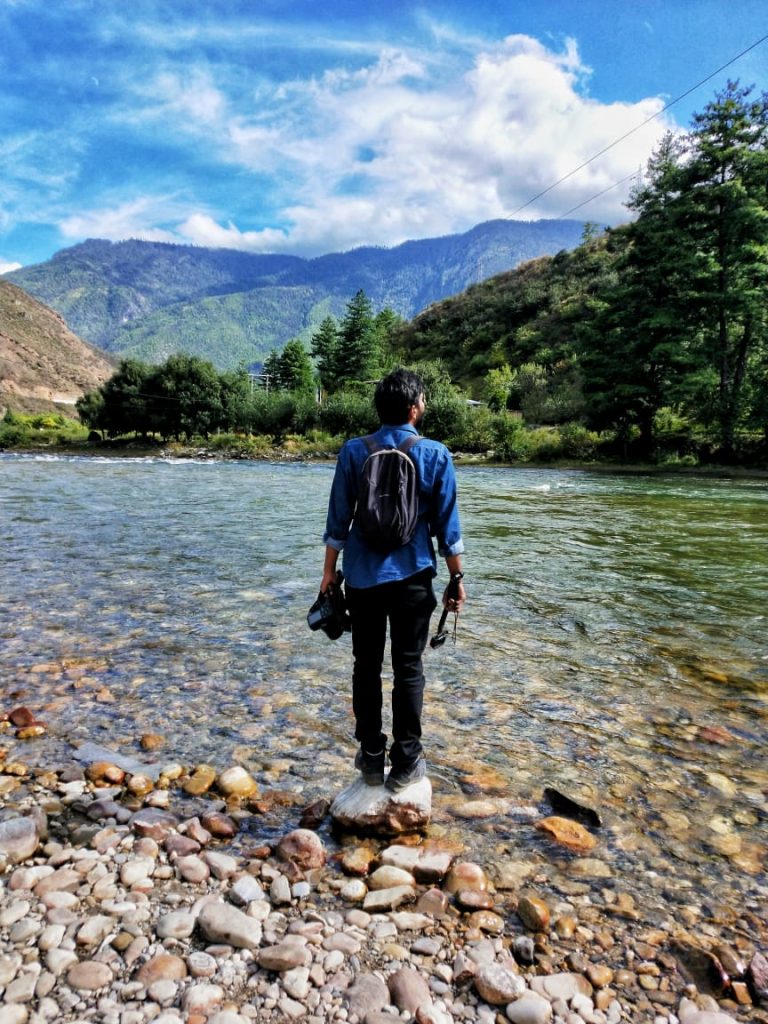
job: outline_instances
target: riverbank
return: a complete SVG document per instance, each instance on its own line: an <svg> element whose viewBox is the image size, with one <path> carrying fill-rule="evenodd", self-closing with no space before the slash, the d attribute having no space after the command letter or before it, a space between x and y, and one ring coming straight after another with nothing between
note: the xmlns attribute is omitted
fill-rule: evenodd
<svg viewBox="0 0 768 1024"><path fill-rule="evenodd" d="M85 442L81 444L22 446L0 449L0 454L33 456L96 457L122 459L136 459L149 458L183 460L253 462L335 462L336 450L305 450L296 446L275 446L252 452L182 444L148 446L139 442L131 441L117 444ZM648 462L555 460L551 461L501 462L491 455L456 452L453 459L457 466L484 466L490 468L525 470L559 470L642 476L673 475L683 477L701 477L717 479L768 479L768 467L757 466L753 467L721 465L691 465L680 462L652 463Z"/></svg>
<svg viewBox="0 0 768 1024"><path fill-rule="evenodd" d="M297 1020L384 1024L400 1019L429 1024L562 1021L568 1024L618 1024L619 1020L709 1024L768 1020L768 938L764 921L748 908L703 916L695 906L661 917L637 902L601 859L599 831L565 819L549 847L551 858L570 860L569 884L552 885L545 861L510 854L491 863L474 863L471 848L425 834L387 841L331 832L323 825L329 801L346 780L326 779L327 797L306 808L293 788L288 759L268 790L237 766L180 765L162 756L162 736L144 735L136 759L85 743L62 765L35 762L35 716L19 707L5 714L0 772L0 849L7 862L0 881L0 986L4 986L0 1023L98 1021L102 1024L240 1024Z"/></svg>

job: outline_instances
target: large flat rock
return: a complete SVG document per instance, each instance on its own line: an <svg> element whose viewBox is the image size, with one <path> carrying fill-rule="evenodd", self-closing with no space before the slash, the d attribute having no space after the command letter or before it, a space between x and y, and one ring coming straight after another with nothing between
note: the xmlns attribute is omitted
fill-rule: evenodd
<svg viewBox="0 0 768 1024"><path fill-rule="evenodd" d="M358 779L339 794L331 805L330 812L335 822L342 828L381 835L394 835L425 830L428 825L431 813L432 788L429 779L425 777L399 793L393 794L383 786L368 786L362 779Z"/></svg>

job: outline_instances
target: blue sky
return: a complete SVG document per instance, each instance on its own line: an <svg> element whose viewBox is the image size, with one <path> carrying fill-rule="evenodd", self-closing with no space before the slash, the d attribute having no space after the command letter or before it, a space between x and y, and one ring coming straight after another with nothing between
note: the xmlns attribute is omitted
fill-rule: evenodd
<svg viewBox="0 0 768 1024"><path fill-rule="evenodd" d="M768 1L756 0L432 0L421 2L336 0L0 0L0 271L40 261L88 237L148 239L307 255L463 231L484 220L505 216L768 32ZM768 90L767 41L702 88L517 215L522 219L558 216L642 167L663 131L683 127L730 77ZM625 220L628 181L572 215L611 224Z"/></svg>

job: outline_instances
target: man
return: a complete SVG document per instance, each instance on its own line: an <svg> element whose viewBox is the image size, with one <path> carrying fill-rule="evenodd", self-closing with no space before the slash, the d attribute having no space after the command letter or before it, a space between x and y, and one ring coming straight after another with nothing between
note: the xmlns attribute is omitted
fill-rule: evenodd
<svg viewBox="0 0 768 1024"><path fill-rule="evenodd" d="M393 672L391 769L385 786L396 793L427 775L421 740L421 719L424 685L422 655L428 639L430 618L437 604L431 583L438 570L431 536L435 537L452 579L443 596L443 606L457 613L465 601L461 556L464 550L458 515L455 474L450 454L444 444L418 436L417 428L425 412L424 387L418 374L399 368L377 383L375 403L381 426L372 438L378 446L396 447L412 435L419 439L407 451L418 472L418 518L412 540L394 550L381 551L364 542L354 520L363 467L371 451L362 436L346 442L339 454L330 497L325 539L326 551L321 593L334 583L339 552L343 549L347 604L351 618L353 657L353 705L359 749L354 762L368 785L383 784L387 739L382 730L382 665L389 622Z"/></svg>

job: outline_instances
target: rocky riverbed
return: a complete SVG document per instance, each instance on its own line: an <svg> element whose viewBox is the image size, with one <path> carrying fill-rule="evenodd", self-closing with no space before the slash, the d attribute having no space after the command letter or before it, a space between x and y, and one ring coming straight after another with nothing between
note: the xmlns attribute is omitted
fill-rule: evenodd
<svg viewBox="0 0 768 1024"><path fill-rule="evenodd" d="M262 791L244 768L131 761L85 744L67 765L35 765L31 745L15 742L0 753L0 1024L95 1021L101 1024L237 1024L292 1021L390 1024L394 1021L542 1024L618 1024L619 1020L706 1024L768 1020L768 967L764 907L744 907L704 919L694 909L649 922L631 894L602 868L591 829L568 816L568 804L536 826L574 858L574 882L555 888L541 865L511 856L483 865L458 843L420 832L379 839L323 826L334 791L331 779L327 799L302 808L287 788ZM24 742L36 735L34 715L5 714L6 734ZM267 814L283 823L261 842L259 823ZM154 737L144 736L142 746L151 751Z"/></svg>

